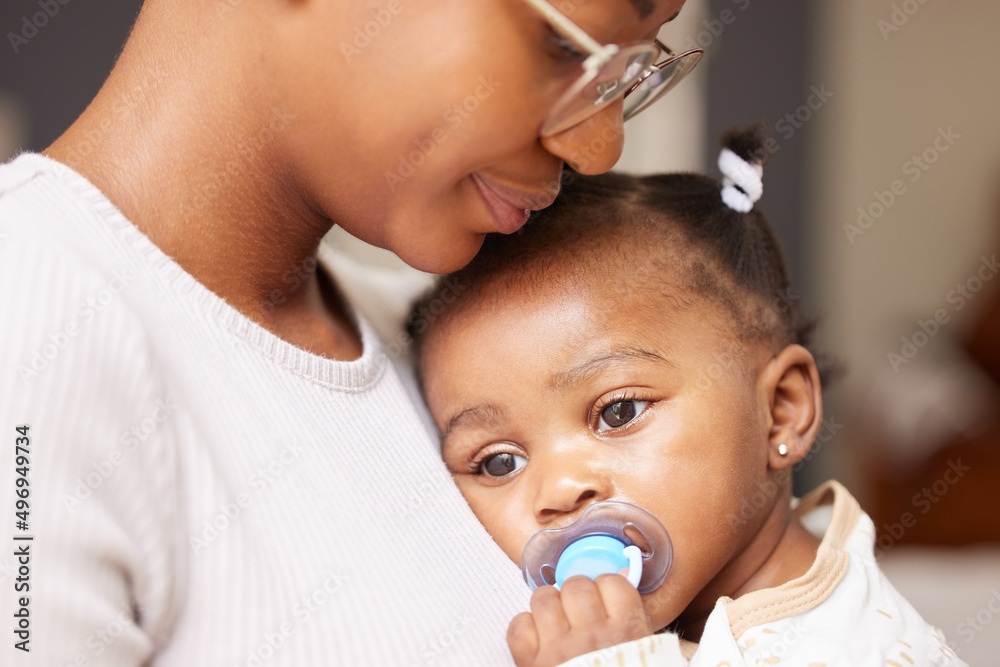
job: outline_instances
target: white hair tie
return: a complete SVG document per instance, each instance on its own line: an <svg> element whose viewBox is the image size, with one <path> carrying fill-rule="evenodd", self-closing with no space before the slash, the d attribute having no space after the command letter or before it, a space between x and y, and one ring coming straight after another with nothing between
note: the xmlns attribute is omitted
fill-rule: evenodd
<svg viewBox="0 0 1000 667"><path fill-rule="evenodd" d="M762 165L748 162L728 148L723 148L718 159L718 166L723 175L723 188L721 194L724 203L731 208L742 213L746 213L752 210L754 203L761 198L763 191L762 177L763 173Z"/></svg>

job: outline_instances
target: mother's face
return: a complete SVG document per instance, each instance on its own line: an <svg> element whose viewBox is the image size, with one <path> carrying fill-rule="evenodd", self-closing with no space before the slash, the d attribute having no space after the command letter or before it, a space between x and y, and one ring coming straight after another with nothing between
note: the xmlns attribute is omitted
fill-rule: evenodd
<svg viewBox="0 0 1000 667"><path fill-rule="evenodd" d="M330 0L290 5L278 28L285 67L276 78L275 100L297 115L286 136L290 166L308 202L357 237L391 250L416 268L440 273L460 268L475 255L486 232L513 232L527 220L525 209L545 208L556 194L563 161L588 174L610 170L622 151L621 102L567 131L543 139L538 133L546 115L579 70L579 62L554 35L545 19L522 0ZM677 13L685 0L557 0L554 4L600 43L624 43L654 37L662 24Z"/></svg>

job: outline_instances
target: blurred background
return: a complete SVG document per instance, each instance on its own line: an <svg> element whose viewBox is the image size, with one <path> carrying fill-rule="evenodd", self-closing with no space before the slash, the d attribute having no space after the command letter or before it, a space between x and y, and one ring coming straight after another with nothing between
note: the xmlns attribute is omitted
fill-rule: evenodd
<svg viewBox="0 0 1000 667"><path fill-rule="evenodd" d="M838 355L848 373L825 392L826 424L808 462L797 472L796 491L802 494L827 478L839 478L854 492L879 527L878 556L889 577L929 621L942 628L959 654L972 665L995 664L1000 650L1000 194L1000 39L1000 3L984 0L689 0L679 19L665 27L660 38L677 51L701 46L708 54L689 79L629 126L626 152L617 169L635 172L698 170L715 175L719 133L732 124L763 121L778 144L765 169L765 194L760 204L782 240L793 275L794 298L822 317L817 348ZM50 144L85 107L108 73L142 2L60 3L57 15L40 17L37 0L4 0L0 7L0 160ZM393 257L333 231L329 241L370 263L397 268Z"/></svg>

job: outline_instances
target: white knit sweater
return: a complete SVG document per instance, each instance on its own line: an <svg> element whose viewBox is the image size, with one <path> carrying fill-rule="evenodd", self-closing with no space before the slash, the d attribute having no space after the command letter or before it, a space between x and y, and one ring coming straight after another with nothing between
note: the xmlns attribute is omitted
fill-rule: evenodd
<svg viewBox="0 0 1000 667"><path fill-rule="evenodd" d="M0 167L0 636L0 664L54 667L58 665L168 666L511 665L504 638L507 622L528 604L529 591L512 565L476 520L440 463L436 438L405 365L389 356L374 327L390 332L403 303L356 286L349 292L362 335L364 355L353 362L332 361L291 346L252 322L194 279L148 240L91 184L64 165L30 153ZM15 426L31 426L28 530L15 528ZM14 648L21 596L29 597L30 654ZM30 592L15 592L21 564L13 554L28 544Z"/></svg>

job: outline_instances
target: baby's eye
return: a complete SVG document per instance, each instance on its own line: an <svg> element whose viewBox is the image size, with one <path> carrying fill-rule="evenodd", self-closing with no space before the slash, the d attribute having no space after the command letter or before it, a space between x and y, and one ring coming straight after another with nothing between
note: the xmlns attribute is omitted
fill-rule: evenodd
<svg viewBox="0 0 1000 667"><path fill-rule="evenodd" d="M602 410L599 421L597 430L601 432L623 426L627 424L637 417L648 405L648 401L622 400L610 404Z"/></svg>
<svg viewBox="0 0 1000 667"><path fill-rule="evenodd" d="M481 462L480 470L487 475L493 477L502 477L510 474L523 467L527 464L527 458L507 452L501 452L489 456Z"/></svg>

